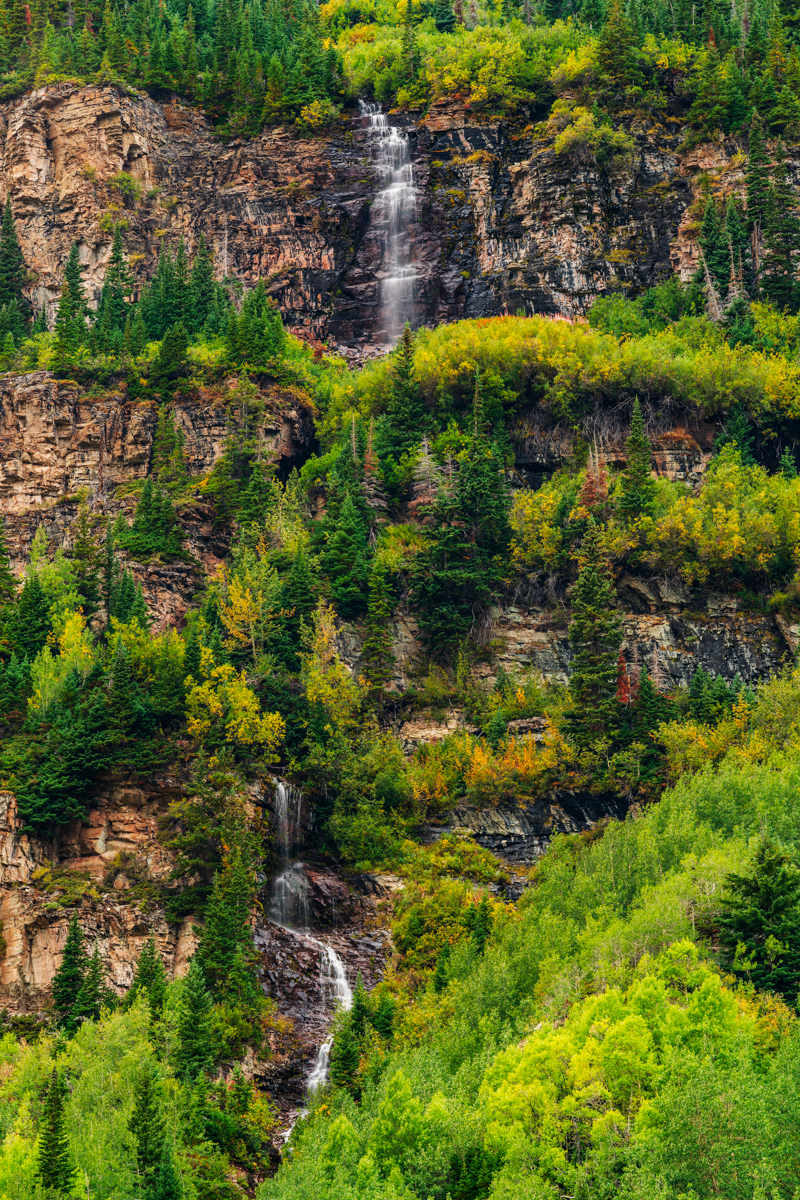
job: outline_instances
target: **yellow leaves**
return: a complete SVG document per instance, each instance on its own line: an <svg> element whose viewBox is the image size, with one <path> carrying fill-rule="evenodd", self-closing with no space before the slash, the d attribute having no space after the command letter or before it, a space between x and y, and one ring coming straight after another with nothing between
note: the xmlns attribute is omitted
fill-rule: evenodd
<svg viewBox="0 0 800 1200"><path fill-rule="evenodd" d="M34 659L31 668L32 695L28 702L31 711L45 718L60 694L71 671L76 671L82 681L86 680L94 664L95 658L92 640L81 609L66 615L61 633L58 639L59 655L53 655L51 646L45 646Z"/></svg>
<svg viewBox="0 0 800 1200"><path fill-rule="evenodd" d="M225 738L241 749L258 750L269 761L275 760L277 750L285 735L285 724L279 713L261 713L257 697L247 684L245 671L237 672L229 663L211 668L207 678L191 687L187 699L187 728L189 735L199 743L205 742L213 731L224 730Z"/></svg>
<svg viewBox="0 0 800 1200"><path fill-rule="evenodd" d="M494 752L485 741L475 743L465 775L465 781L468 797L480 803L499 804L505 800L531 798L548 786L557 775L571 768L574 758L574 752L558 729L548 723L543 743L538 744L532 736L511 737L500 751Z"/></svg>
<svg viewBox="0 0 800 1200"><path fill-rule="evenodd" d="M319 704L324 708L333 728L343 733L351 727L359 711L366 689L355 681L339 655L336 643L336 617L333 609L325 600L320 600L313 618L313 630L310 649L303 662L302 675L308 702L312 705Z"/></svg>

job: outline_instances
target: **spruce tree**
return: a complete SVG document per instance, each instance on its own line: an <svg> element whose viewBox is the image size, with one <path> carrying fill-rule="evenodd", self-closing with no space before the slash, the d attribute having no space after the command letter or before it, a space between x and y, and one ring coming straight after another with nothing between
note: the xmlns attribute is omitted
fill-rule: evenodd
<svg viewBox="0 0 800 1200"><path fill-rule="evenodd" d="M698 241L703 253L707 267L717 288L724 294L730 275L730 257L727 231L714 199L709 195L698 237Z"/></svg>
<svg viewBox="0 0 800 1200"><path fill-rule="evenodd" d="M436 966L432 981L434 990L437 995L444 991L447 986L449 979L449 964L451 952L451 948L449 944L445 944L440 951L436 962Z"/></svg>
<svg viewBox="0 0 800 1200"><path fill-rule="evenodd" d="M14 303L22 314L26 311L27 306L23 296L23 290L27 282L26 267L16 231L10 196L6 200L0 231L0 306Z"/></svg>
<svg viewBox="0 0 800 1200"><path fill-rule="evenodd" d="M333 1086L345 1089L357 1098L359 1092L357 1077L360 1061L360 1053L358 1041L354 1033L349 1013L343 1016L334 1037L330 1058L330 1079Z"/></svg>
<svg viewBox="0 0 800 1200"><path fill-rule="evenodd" d="M73 528L72 548L69 556L71 560L84 617L88 620L98 611L100 604L100 550L91 527L91 519L87 500L84 496L80 502L77 516Z"/></svg>
<svg viewBox="0 0 800 1200"><path fill-rule="evenodd" d="M370 572L368 588L369 593L367 623L367 635L364 642L361 659L364 677L379 694L392 677L395 661L393 649L391 623L394 608L392 592L385 567L376 559Z"/></svg>
<svg viewBox="0 0 800 1200"><path fill-rule="evenodd" d="M311 625L311 617L318 601L318 589L304 546L299 544L289 572L282 586L280 604L282 615L276 637L275 652L288 671L297 671L299 667L299 652L301 648L303 627Z"/></svg>
<svg viewBox="0 0 800 1200"><path fill-rule="evenodd" d="M796 214L796 199L788 179L783 146L779 143L776 153L776 166L770 192L763 251L761 284L763 292L778 309L787 309L791 312L797 311L800 294L797 279L798 258L800 254L800 222Z"/></svg>
<svg viewBox="0 0 800 1200"><path fill-rule="evenodd" d="M44 1101L39 1133L37 1157L37 1175L47 1198L66 1198L72 1194L74 1171L69 1150L65 1112L67 1093L63 1078L58 1069L54 1066L50 1079Z"/></svg>
<svg viewBox="0 0 800 1200"><path fill-rule="evenodd" d="M126 1007L131 1005L140 994L144 993L147 998L153 1020L157 1020L161 1015L166 994L167 981L165 968L156 947L155 939L152 935L141 950L131 986L125 998Z"/></svg>
<svg viewBox="0 0 800 1200"><path fill-rule="evenodd" d="M652 512L655 503L656 485L650 467L652 448L646 434L638 396L634 402L631 421L630 433L626 441L626 465L621 476L621 492L619 500L619 509L627 521L634 521L639 517Z"/></svg>
<svg viewBox="0 0 800 1200"><path fill-rule="evenodd" d="M569 687L572 703L568 724L569 731L579 744L585 744L609 732L613 727L617 681L617 662L622 636L622 625L613 608L615 594L599 527L591 520L581 547L582 566L572 594L573 617L569 629L569 638L573 651Z"/></svg>
<svg viewBox="0 0 800 1200"><path fill-rule="evenodd" d="M596 61L601 83L612 102L619 102L624 99L629 88L641 85L642 77L638 65L638 51L634 29L620 0L612 0L604 25L597 42Z"/></svg>
<svg viewBox="0 0 800 1200"><path fill-rule="evenodd" d="M414 361L414 338L410 325L406 323L398 345L392 355L390 372L391 385L386 410L390 420L389 448L395 459L418 446L425 432L426 414L415 372Z"/></svg>
<svg viewBox="0 0 800 1200"><path fill-rule="evenodd" d="M103 1006L111 999L111 994L105 983L105 970L99 952L99 946L95 944L93 954L86 962L85 974L71 1013L71 1019L77 1029L82 1020L98 1020Z"/></svg>
<svg viewBox="0 0 800 1200"><path fill-rule="evenodd" d="M723 910L717 920L720 940L726 950L726 965L736 973L748 977L759 991L772 991L783 995L788 1002L795 1003L800 989L800 869L782 848L763 838L757 849L752 873L747 875L731 874L726 879L727 894L723 899Z"/></svg>
<svg viewBox="0 0 800 1200"><path fill-rule="evenodd" d="M165 1139L164 1149L149 1193L145 1200L182 1200L183 1192L180 1179L175 1167L174 1157L170 1147Z"/></svg>
<svg viewBox="0 0 800 1200"><path fill-rule="evenodd" d="M350 1012L350 1025L355 1038L360 1041L364 1036L368 1027L371 1023L371 1008L367 994L363 984L361 973L359 972L353 994L352 1006Z"/></svg>
<svg viewBox="0 0 800 1200"><path fill-rule="evenodd" d="M471 932L472 940L479 954L483 954L493 925L493 918L488 894L484 893L480 903L476 908L475 917Z"/></svg>
<svg viewBox="0 0 800 1200"><path fill-rule="evenodd" d="M188 342L185 328L181 321L169 326L163 337L155 362L150 371L149 384L153 391L165 400L171 399L181 378L186 375L188 364L187 352Z"/></svg>
<svg viewBox="0 0 800 1200"><path fill-rule="evenodd" d="M184 1081L192 1083L213 1064L214 1058L211 1021L212 1013L212 998L207 988L202 968L195 954L183 983L178 1014L177 1028L178 1042L175 1052L177 1072Z"/></svg>
<svg viewBox="0 0 800 1200"><path fill-rule="evenodd" d="M226 843L228 848L221 869L215 873L211 894L206 909L203 931L195 958L202 969L205 981L212 994L218 999L232 998L245 1007L258 999L260 992L255 966L258 958L253 939L252 918L256 899L257 883L254 866L252 840L242 821L237 819L227 834ZM232 969L238 954L240 959L236 973ZM232 996L234 986L240 994Z"/></svg>
<svg viewBox="0 0 800 1200"><path fill-rule="evenodd" d="M39 579L38 573L34 571L27 576L9 621L9 631L12 643L20 657L26 657L32 661L44 646L51 629L50 606Z"/></svg>
<svg viewBox="0 0 800 1200"><path fill-rule="evenodd" d="M154 1184L164 1156L166 1126L159 1093L159 1083L152 1060L147 1061L135 1084L133 1110L128 1122L128 1128L134 1138L136 1158L139 1175L145 1194L149 1196L154 1193Z"/></svg>
<svg viewBox="0 0 800 1200"><path fill-rule="evenodd" d="M206 242L205 236L202 232L198 241L197 251L192 265L189 292L191 319L191 327L198 332L204 328L213 308L216 287L213 272L213 259Z"/></svg>
<svg viewBox="0 0 800 1200"><path fill-rule="evenodd" d="M349 493L345 499L323 554L323 564L326 577L329 581L334 602L340 615L346 617L353 617L363 610L366 604L366 587L368 571L368 532L363 520Z"/></svg>
<svg viewBox="0 0 800 1200"><path fill-rule="evenodd" d="M83 936L76 914L73 914L69 924L67 937L61 962L54 976L52 988L53 1009L59 1026L70 1034L74 1033L78 1024L74 1014L75 1006L85 978L88 966Z"/></svg>
<svg viewBox="0 0 800 1200"><path fill-rule="evenodd" d="M133 283L124 253L121 226L117 225L114 231L111 254L104 278L97 310L97 320L104 323L110 331L121 334L124 330L128 314L128 303L133 291Z"/></svg>
<svg viewBox="0 0 800 1200"><path fill-rule="evenodd" d="M87 341L88 331L86 321L89 312L83 288L83 283L78 253L77 243L72 243L65 269L65 276L58 307L55 324L54 366L56 370L67 368L74 363L77 350Z"/></svg>
<svg viewBox="0 0 800 1200"><path fill-rule="evenodd" d="M11 570L8 544L4 518L0 515L0 606L11 600L16 593L17 581Z"/></svg>

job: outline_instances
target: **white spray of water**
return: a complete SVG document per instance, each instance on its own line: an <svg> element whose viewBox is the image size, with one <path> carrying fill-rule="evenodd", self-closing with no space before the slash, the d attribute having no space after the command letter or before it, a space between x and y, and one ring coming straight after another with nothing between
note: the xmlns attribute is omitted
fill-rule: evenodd
<svg viewBox="0 0 800 1200"><path fill-rule="evenodd" d="M320 959L320 989L326 1008L339 1005L347 1011L352 1007L352 993L342 960L331 946L310 934L310 910L308 898L308 882L303 863L298 861L290 864L290 856L299 844L302 801L302 792L286 782L278 782L276 786L275 805L278 844L281 856L282 871L273 881L268 909L269 919L293 935L303 939L318 948ZM330 1036L321 1045L306 1083L306 1090L310 1093L315 1091L327 1078L332 1040Z"/></svg>
<svg viewBox="0 0 800 1200"><path fill-rule="evenodd" d="M390 345L396 344L406 322L414 322L417 270L413 263L410 227L416 216L416 190L414 186L410 144L407 134L389 123L379 104L359 101L362 117L369 121L369 137L375 163L381 178L382 186L372 205L370 224L376 231L383 246L383 262L381 280L381 329L378 336Z"/></svg>

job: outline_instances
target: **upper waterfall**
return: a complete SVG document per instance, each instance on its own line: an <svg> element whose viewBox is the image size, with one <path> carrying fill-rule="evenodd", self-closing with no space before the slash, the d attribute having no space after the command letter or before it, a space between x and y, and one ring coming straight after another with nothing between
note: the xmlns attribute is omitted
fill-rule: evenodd
<svg viewBox="0 0 800 1200"><path fill-rule="evenodd" d="M416 216L416 193L408 134L397 127L390 125L379 104L359 101L362 116L369 122L370 146L383 185L372 206L371 224L380 228L383 251L380 306L381 319L378 339L391 346L397 342L406 322L414 323L417 271L413 261L413 251L410 227Z"/></svg>

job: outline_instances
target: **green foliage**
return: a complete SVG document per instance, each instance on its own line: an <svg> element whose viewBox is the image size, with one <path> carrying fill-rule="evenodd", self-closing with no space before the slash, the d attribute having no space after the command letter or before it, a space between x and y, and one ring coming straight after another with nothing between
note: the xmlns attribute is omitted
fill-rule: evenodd
<svg viewBox="0 0 800 1200"><path fill-rule="evenodd" d="M570 643L574 652L569 687L573 705L569 727L573 736L582 743L593 740L614 724L614 704L617 682L617 661L622 635L621 621L614 611L614 590L600 530L592 521L588 529L581 548L581 569L572 595L573 617L569 629Z"/></svg>
<svg viewBox="0 0 800 1200"><path fill-rule="evenodd" d="M55 974L52 987L53 1007L58 1023L69 1033L74 1033L78 1027L78 1015L75 1010L87 972L88 963L85 950L82 931L78 922L77 915L73 915L69 924L67 937L61 962Z"/></svg>
<svg viewBox="0 0 800 1200"><path fill-rule="evenodd" d="M65 1101L66 1093L65 1080L54 1066L47 1088L43 1109L41 1130L38 1148L38 1175L46 1195L54 1197L68 1197L72 1189L74 1170L70 1158L65 1122Z"/></svg>
<svg viewBox="0 0 800 1200"><path fill-rule="evenodd" d="M207 988L203 970L196 955L192 960L180 994L177 1025L178 1043L175 1053L176 1069L181 1078L192 1083L212 1065L215 1057L212 1039L212 998Z"/></svg>
<svg viewBox="0 0 800 1200"><path fill-rule="evenodd" d="M634 401L630 433L625 443L626 455L626 465L621 477L621 493L618 501L620 510L626 520L633 521L653 510L655 504L656 488L650 467L651 445L646 435L638 396Z"/></svg>
<svg viewBox="0 0 800 1200"><path fill-rule="evenodd" d="M154 484L153 475L147 475L130 529L121 528L116 531L117 544L137 559L146 560L155 555L168 559L182 556L183 531L177 522L174 506L169 494L163 490L160 481Z"/></svg>

